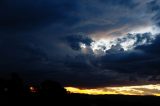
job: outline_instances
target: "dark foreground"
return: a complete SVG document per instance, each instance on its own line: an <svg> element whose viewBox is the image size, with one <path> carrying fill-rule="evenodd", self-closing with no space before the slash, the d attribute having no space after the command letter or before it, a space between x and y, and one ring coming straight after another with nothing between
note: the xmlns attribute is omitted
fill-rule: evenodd
<svg viewBox="0 0 160 106"><path fill-rule="evenodd" d="M128 106L132 105L136 106L140 105L155 106L155 105L159 106L160 104L160 97L146 96L132 96L114 95L102 95L96 96L90 95L72 94L66 94L68 95L58 96L57 97L51 96L42 96L34 95L19 97L5 97L1 96L0 102L0 106L4 106L8 105L13 106Z"/></svg>
<svg viewBox="0 0 160 106"><path fill-rule="evenodd" d="M57 82L51 80L47 80L37 84L33 83L27 83L20 78L17 74L13 73L10 79L8 80L0 79L0 106L128 106L132 105L136 106L139 105L156 106L160 106L160 97L152 96L133 96L115 95L91 95L77 94L73 94L69 92L66 91L62 85Z"/></svg>

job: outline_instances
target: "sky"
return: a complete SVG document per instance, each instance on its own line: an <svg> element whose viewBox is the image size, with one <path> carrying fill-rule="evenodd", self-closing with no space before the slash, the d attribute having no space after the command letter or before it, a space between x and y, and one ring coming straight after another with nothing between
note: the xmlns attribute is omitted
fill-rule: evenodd
<svg viewBox="0 0 160 106"><path fill-rule="evenodd" d="M160 30L159 32L160 24L160 0L57 0L1 0L0 5L0 76L5 77L12 72L17 72L25 79L38 81L48 79L59 81L62 85L83 88L91 88L115 86L128 86L152 84L158 84L160 81L160 51L159 47L160 43Z"/></svg>

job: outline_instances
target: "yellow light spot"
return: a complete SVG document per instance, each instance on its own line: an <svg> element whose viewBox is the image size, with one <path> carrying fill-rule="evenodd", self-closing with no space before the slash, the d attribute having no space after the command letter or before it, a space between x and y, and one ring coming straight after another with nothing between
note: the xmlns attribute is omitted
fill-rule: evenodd
<svg viewBox="0 0 160 106"><path fill-rule="evenodd" d="M31 85L30 90L34 90L34 86L33 88Z"/></svg>
<svg viewBox="0 0 160 106"><path fill-rule="evenodd" d="M36 88L32 86L29 87L30 91L30 92L35 93L37 92L37 88Z"/></svg>

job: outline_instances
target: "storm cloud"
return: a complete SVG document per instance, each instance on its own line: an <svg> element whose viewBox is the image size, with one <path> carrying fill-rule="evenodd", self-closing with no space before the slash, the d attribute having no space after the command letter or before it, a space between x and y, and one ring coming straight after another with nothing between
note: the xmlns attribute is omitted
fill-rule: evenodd
<svg viewBox="0 0 160 106"><path fill-rule="evenodd" d="M0 3L0 58L0 71L2 78L5 73L9 73L15 71L23 75L28 79L44 79L49 78L60 81L63 85L70 85L87 87L91 87L111 85L118 85L129 84L127 85L146 83L154 83L155 81L159 81L160 69L159 64L160 60L159 49L160 38L159 37L159 16L160 8L158 0L145 0L141 1L137 0L73 0L58 0L60 1L52 0L18 0L14 1L10 0L1 0Z"/></svg>

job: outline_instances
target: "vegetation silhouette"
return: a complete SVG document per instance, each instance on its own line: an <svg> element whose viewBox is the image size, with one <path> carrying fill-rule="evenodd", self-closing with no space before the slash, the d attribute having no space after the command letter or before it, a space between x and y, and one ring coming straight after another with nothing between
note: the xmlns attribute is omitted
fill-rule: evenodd
<svg viewBox="0 0 160 106"><path fill-rule="evenodd" d="M40 105L49 106L49 105L62 106L66 105L69 106L108 106L131 105L160 105L160 97L150 96L134 96L114 95L96 95L78 94L74 94L66 91L66 90L59 82L50 80L46 80L40 83L41 84L29 83L25 83L25 81L16 73L11 73L11 79L7 80L0 78L0 106L8 105L15 106L22 106L36 105L36 106Z"/></svg>
<svg viewBox="0 0 160 106"><path fill-rule="evenodd" d="M61 86L58 82L50 80L47 80L41 83L41 85L42 89L41 87L41 92L43 96L57 96L55 97L59 96L62 96L67 93L65 89L63 89L65 88Z"/></svg>

